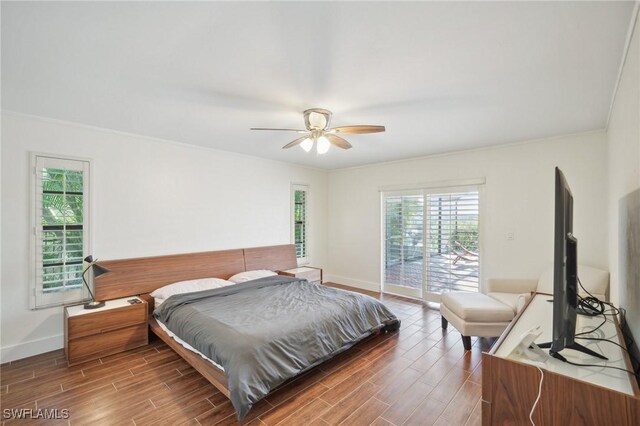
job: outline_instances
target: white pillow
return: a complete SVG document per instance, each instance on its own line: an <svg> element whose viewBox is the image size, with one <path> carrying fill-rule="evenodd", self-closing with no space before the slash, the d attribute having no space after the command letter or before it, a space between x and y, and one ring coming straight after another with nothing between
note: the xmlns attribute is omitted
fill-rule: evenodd
<svg viewBox="0 0 640 426"><path fill-rule="evenodd" d="M178 282L164 286L153 291L150 295L156 299L166 300L171 296L178 294L201 291L218 288L235 284L232 282L217 278L205 278Z"/></svg>
<svg viewBox="0 0 640 426"><path fill-rule="evenodd" d="M276 275L278 274L274 272L269 270L255 270L251 271L241 272L236 274L229 278L229 281L236 283L240 283L257 279Z"/></svg>

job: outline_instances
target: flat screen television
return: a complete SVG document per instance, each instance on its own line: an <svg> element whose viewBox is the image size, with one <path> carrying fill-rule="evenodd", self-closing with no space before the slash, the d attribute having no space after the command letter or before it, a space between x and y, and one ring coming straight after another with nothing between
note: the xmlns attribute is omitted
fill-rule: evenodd
<svg viewBox="0 0 640 426"><path fill-rule="evenodd" d="M553 312L553 338L552 342L541 344L540 348L550 348L550 355L561 360L566 360L558 353L565 349L572 349L603 359L607 358L575 342L575 334L578 304L577 240L573 234L573 195L562 171L556 166L555 171L555 214L554 237Z"/></svg>
<svg viewBox="0 0 640 426"><path fill-rule="evenodd" d="M620 303L623 313L621 325L626 345L629 351L634 371L640 372L640 350L638 346L640 342L640 188L622 197L619 203L619 263ZM638 381L640 385L640 376L637 376Z"/></svg>

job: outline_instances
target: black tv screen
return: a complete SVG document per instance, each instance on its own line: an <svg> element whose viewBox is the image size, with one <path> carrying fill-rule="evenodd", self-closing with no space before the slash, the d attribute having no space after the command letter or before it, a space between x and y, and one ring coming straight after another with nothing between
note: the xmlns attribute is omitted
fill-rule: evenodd
<svg viewBox="0 0 640 426"><path fill-rule="evenodd" d="M552 341L539 347L550 347L550 355L563 361L567 361L559 352L565 349L572 349L603 359L607 358L575 342L575 335L578 301L578 281L577 240L573 234L573 195L562 171L556 166L555 171L555 212L554 235L554 254L553 337Z"/></svg>
<svg viewBox="0 0 640 426"><path fill-rule="evenodd" d="M619 264L620 304L623 312L621 324L627 347L630 353L634 371L640 371L640 351L638 345L640 341L640 188L622 197L619 203ZM640 384L640 376L636 377Z"/></svg>
<svg viewBox="0 0 640 426"><path fill-rule="evenodd" d="M573 196L563 173L560 169L555 167L555 209L554 232L554 272L553 338L550 352L558 352L574 344L577 312L577 241L573 234Z"/></svg>

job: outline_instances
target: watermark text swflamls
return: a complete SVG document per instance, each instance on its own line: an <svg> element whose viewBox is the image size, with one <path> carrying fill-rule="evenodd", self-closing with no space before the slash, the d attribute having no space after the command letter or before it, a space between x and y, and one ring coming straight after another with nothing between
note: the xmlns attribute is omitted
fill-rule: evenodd
<svg viewBox="0 0 640 426"><path fill-rule="evenodd" d="M14 408L12 409L3 409L2 415L4 420L11 419L45 419L49 420L58 419L69 419L69 409L38 409Z"/></svg>

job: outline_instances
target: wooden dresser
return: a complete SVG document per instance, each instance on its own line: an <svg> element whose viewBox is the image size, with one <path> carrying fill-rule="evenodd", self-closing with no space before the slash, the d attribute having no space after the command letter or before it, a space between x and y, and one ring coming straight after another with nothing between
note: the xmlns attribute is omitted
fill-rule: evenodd
<svg viewBox="0 0 640 426"><path fill-rule="evenodd" d="M575 366L553 358L537 363L515 350L523 335L533 327L540 326L543 334L534 342L539 343L551 341L552 335L552 309L551 296L537 293L523 311L517 316L490 351L483 354L482 369L482 425L530 424L529 415L537 397L542 375L538 367L542 370L544 376L539 400L532 417L536 425L638 425L640 421L640 393L637 382L633 376L623 371L604 367L608 366L631 370L629 359L625 351L612 343L602 341L576 340L581 344L607 357L609 361L602 361L594 357L570 350L563 350L561 354L571 362L582 364L597 364L598 367ZM594 336L622 344L618 323L609 316L607 321ZM602 323L603 317L587 317L578 315L576 333L592 330Z"/></svg>
<svg viewBox="0 0 640 426"><path fill-rule="evenodd" d="M145 301L136 297L129 297L107 301L104 307L90 310L84 309L82 305L69 306L65 308L65 351L69 365L75 364L113 354L148 344L148 326L147 322L148 306ZM130 299L140 300L139 304L129 304Z"/></svg>

